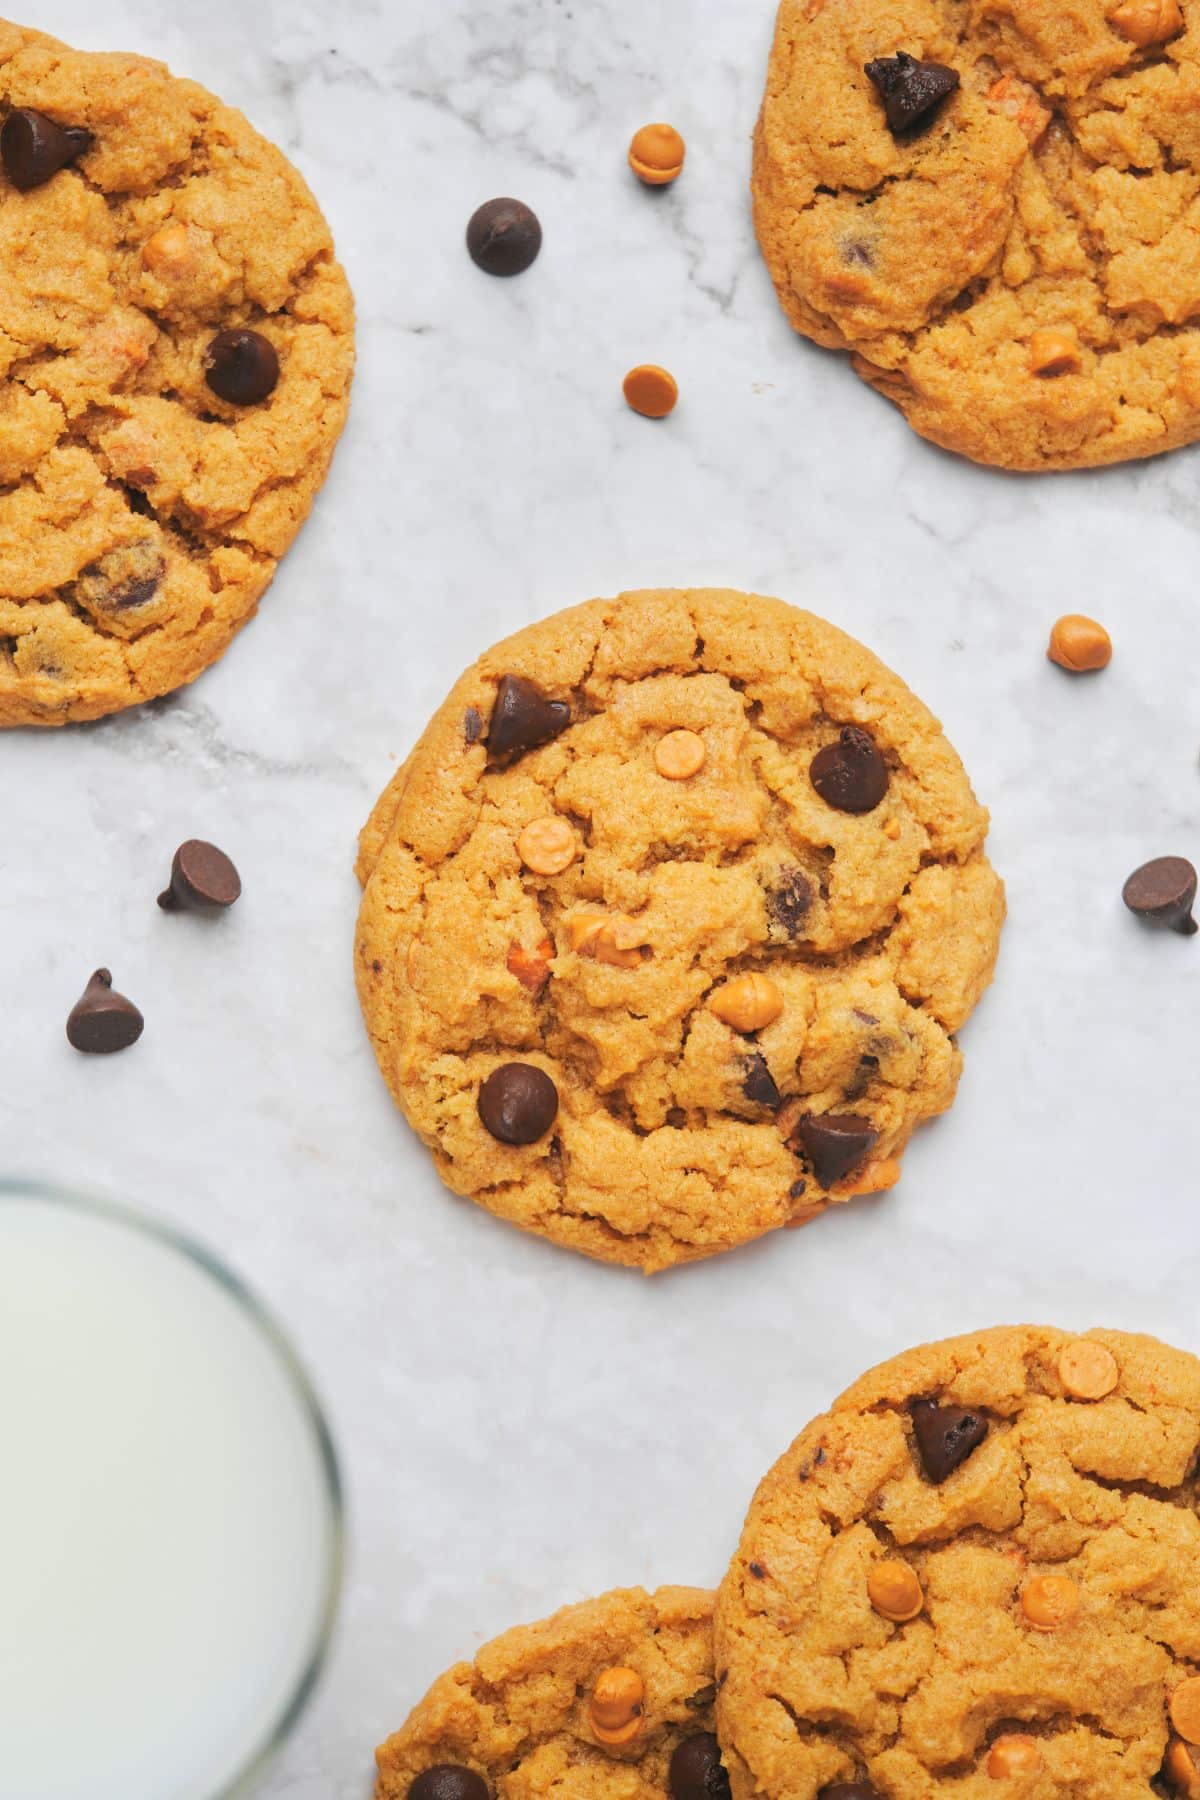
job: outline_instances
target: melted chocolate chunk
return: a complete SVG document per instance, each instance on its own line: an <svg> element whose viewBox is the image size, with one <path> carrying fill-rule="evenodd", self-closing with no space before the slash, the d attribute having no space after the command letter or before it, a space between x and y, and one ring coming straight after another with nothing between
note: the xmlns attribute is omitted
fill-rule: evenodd
<svg viewBox="0 0 1200 1800"><path fill-rule="evenodd" d="M857 726L844 727L837 740L818 751L810 763L810 779L815 790L830 807L851 814L864 814L874 809L884 799L889 783L888 768L870 733Z"/></svg>
<svg viewBox="0 0 1200 1800"><path fill-rule="evenodd" d="M683 1739L675 1748L669 1764L668 1783L672 1800L729 1800L730 1790L729 1778L722 1764L719 1744L714 1734L701 1731Z"/></svg>
<svg viewBox="0 0 1200 1800"><path fill-rule="evenodd" d="M765 1057L758 1051L743 1060L742 1093L751 1102L774 1109L780 1105L782 1097L769 1069Z"/></svg>
<svg viewBox="0 0 1200 1800"><path fill-rule="evenodd" d="M953 1405L940 1406L930 1398L913 1401L910 1410L917 1447L926 1472L933 1483L940 1484L985 1440L989 1429L987 1420L978 1412Z"/></svg>
<svg viewBox="0 0 1200 1800"><path fill-rule="evenodd" d="M901 50L895 56L876 59L865 65L865 72L883 99L887 124L894 135L903 136L929 123L946 98L960 86L960 77L957 71L945 65L916 59Z"/></svg>
<svg viewBox="0 0 1200 1800"><path fill-rule="evenodd" d="M92 134L81 127L62 127L43 114L32 109L15 109L9 113L0 132L0 157L9 180L19 191L27 191L42 185L84 153L92 143Z"/></svg>
<svg viewBox="0 0 1200 1800"><path fill-rule="evenodd" d="M878 1134L864 1117L852 1114L808 1114L801 1117L796 1126L796 1136L811 1165L817 1182L827 1190L850 1174L865 1158L877 1140Z"/></svg>
<svg viewBox="0 0 1200 1800"><path fill-rule="evenodd" d="M548 699L534 682L518 675L504 675L498 684L486 741L489 762L496 763L515 759L529 750L552 740L570 725L572 711L566 702Z"/></svg>
<svg viewBox="0 0 1200 1800"><path fill-rule="evenodd" d="M784 864L779 870L767 895L766 903L771 936L790 941L799 938L815 897L814 884L797 865Z"/></svg>

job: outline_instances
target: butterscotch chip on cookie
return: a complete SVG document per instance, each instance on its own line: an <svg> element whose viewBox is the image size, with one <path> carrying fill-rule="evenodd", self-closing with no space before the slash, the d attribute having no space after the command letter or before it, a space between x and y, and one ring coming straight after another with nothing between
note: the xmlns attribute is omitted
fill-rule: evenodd
<svg viewBox="0 0 1200 1800"><path fill-rule="evenodd" d="M384 1077L451 1188L523 1227L591 1256L652 1270L727 1248L896 1180L899 1155L915 1126L951 1103L961 1067L956 1034L991 977L1003 911L1002 889L983 852L988 819L931 713L874 656L826 622L776 601L721 590L637 592L559 613L490 650L462 678L380 800L361 838L356 974L366 1021Z"/></svg>
<svg viewBox="0 0 1200 1800"><path fill-rule="evenodd" d="M1147 1800L1152 1794L1190 1793L1196 1767L1187 1744L1199 1740L1200 1593L1197 1452L1200 1447L1200 1360L1146 1337L1101 1330L1080 1337L1046 1327L1003 1327L915 1349L869 1372L805 1430L759 1486L717 1604L718 1724L735 1800L804 1800L853 1794L861 1800L991 1800L1006 1779L1014 1792L1088 1800ZM900 1592L900 1571L907 1572L910 1604L880 1605L880 1593Z"/></svg>
<svg viewBox="0 0 1200 1800"><path fill-rule="evenodd" d="M250 616L311 506L345 420L353 360L353 305L324 220L300 174L243 117L200 87L137 55L78 53L36 32L0 21L4 105L0 157L0 725L53 725L107 714L172 690L211 665Z"/></svg>
<svg viewBox="0 0 1200 1800"><path fill-rule="evenodd" d="M697 1588L664 1587L651 1594L640 1589L618 1590L560 1610L544 1621L510 1630L483 1647L472 1663L459 1663L438 1679L401 1729L378 1750L376 1800L539 1800L566 1793L593 1800L728 1800L728 1787L713 1734L715 1693L711 1641L712 1594Z"/></svg>
<svg viewBox="0 0 1200 1800"><path fill-rule="evenodd" d="M1200 153L1193 123L1200 86L1200 42L1177 0L1072 0L974 0L782 0L756 139L752 187L757 234L782 304L795 328L822 345L851 352L857 372L899 406L915 429L942 446L985 463L1034 471L1104 464L1166 451L1200 437Z"/></svg>

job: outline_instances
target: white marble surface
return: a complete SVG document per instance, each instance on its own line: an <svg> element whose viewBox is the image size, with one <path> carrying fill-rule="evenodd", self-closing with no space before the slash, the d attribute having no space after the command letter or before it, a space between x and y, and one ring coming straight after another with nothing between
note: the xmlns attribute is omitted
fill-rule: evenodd
<svg viewBox="0 0 1200 1800"><path fill-rule="evenodd" d="M1194 1077L1200 941L1142 932L1119 906L1123 875L1152 853L1197 853L1197 453L1099 475L1018 480L959 464L924 445L843 366L791 337L756 257L746 207L748 148L770 33L770 0L220 0L170 9L153 0L47 0L38 23L84 46L142 48L214 87L293 153L326 207L361 304L360 371L350 426L319 507L255 621L216 669L172 701L95 727L5 738L0 867L4 985L0 1119L8 1167L111 1190L183 1222L230 1256L293 1329L327 1400L347 1464L353 1557L336 1650L318 1698L260 1790L263 1800L365 1800L373 1747L443 1666L507 1624L616 1583L717 1579L754 1481L808 1415L867 1364L924 1337L1018 1317L1146 1328L1200 1350ZM994 815L993 854L1009 884L1011 916L997 983L965 1035L966 1073L955 1112L914 1142L897 1192L725 1259L650 1282L573 1260L446 1197L385 1095L360 1026L350 978L354 837L375 793L462 665L495 636L571 601L629 586L689 582L753 587L813 605L868 642L938 710ZM166 918L153 904L176 841L212 836L240 862L246 897L227 919ZM460 243L468 212L496 192L524 196L542 215L546 247L532 272L507 284L477 274ZM88 971L102 961L147 1013L142 1045L112 1061L74 1056L61 1024ZM1073 683L1043 660L1050 620L1080 608L1108 622L1118 651L1105 676ZM655 116L676 121L690 143L686 178L665 195L641 191L622 165L630 130ZM676 417L656 427L625 411L618 382L636 360L668 362L683 387Z"/></svg>

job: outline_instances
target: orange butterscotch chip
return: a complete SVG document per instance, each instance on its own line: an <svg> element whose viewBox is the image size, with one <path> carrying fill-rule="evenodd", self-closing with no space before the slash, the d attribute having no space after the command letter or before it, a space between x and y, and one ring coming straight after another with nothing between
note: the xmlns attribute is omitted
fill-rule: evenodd
<svg viewBox="0 0 1200 1800"><path fill-rule="evenodd" d="M566 922L569 947L579 954L589 956L600 962L627 969L641 966L640 948L645 942L645 933L639 925L625 915L588 912L574 915Z"/></svg>
<svg viewBox="0 0 1200 1800"><path fill-rule="evenodd" d="M1179 1737L1174 1737L1170 1741L1163 1765L1163 1772L1173 1791L1182 1796L1184 1800L1200 1800L1200 1762L1195 1751Z"/></svg>
<svg viewBox="0 0 1200 1800"><path fill-rule="evenodd" d="M1119 1375L1116 1359L1105 1346L1091 1339L1079 1338L1065 1346L1058 1357L1058 1372L1067 1393L1078 1399L1093 1401L1103 1398L1116 1387Z"/></svg>
<svg viewBox="0 0 1200 1800"><path fill-rule="evenodd" d="M1171 1691L1168 1706L1171 1722L1180 1738L1189 1744L1200 1744L1200 1677L1192 1676L1184 1679Z"/></svg>
<svg viewBox="0 0 1200 1800"><path fill-rule="evenodd" d="M678 400L678 385L671 373L658 365L647 364L634 367L626 374L623 384L624 397L631 409L645 417L660 419L672 412Z"/></svg>
<svg viewBox="0 0 1200 1800"><path fill-rule="evenodd" d="M1029 363L1032 374L1047 377L1078 372L1082 365L1081 353L1075 330L1070 327L1045 327L1034 330L1029 341Z"/></svg>
<svg viewBox="0 0 1200 1800"><path fill-rule="evenodd" d="M160 275L176 276L187 271L195 260L192 242L187 226L180 221L172 221L159 229L142 246L142 260L145 266Z"/></svg>
<svg viewBox="0 0 1200 1800"><path fill-rule="evenodd" d="M1109 16L1109 24L1129 41L1139 47L1166 41L1183 28L1184 20L1178 0L1124 0Z"/></svg>
<svg viewBox="0 0 1200 1800"><path fill-rule="evenodd" d="M708 1008L722 1021L741 1033L751 1033L763 1029L779 1017L783 1009L783 999L778 987L767 977L756 972L732 977L713 993L708 1002Z"/></svg>
<svg viewBox="0 0 1200 1800"><path fill-rule="evenodd" d="M683 138L675 128L666 123L656 122L641 127L634 135L629 148L628 158L631 169L643 183L653 186L666 185L676 180L682 170L685 158L686 148Z"/></svg>
<svg viewBox="0 0 1200 1800"><path fill-rule="evenodd" d="M654 761L659 773L670 780L685 780L698 773L705 763L707 754L704 738L689 729L678 729L666 733L655 746Z"/></svg>
<svg viewBox="0 0 1200 1800"><path fill-rule="evenodd" d="M872 1565L867 1578L867 1591L873 1608L884 1617L896 1623L904 1623L916 1617L924 1606L924 1596L920 1581L910 1566L899 1558L887 1558Z"/></svg>
<svg viewBox="0 0 1200 1800"><path fill-rule="evenodd" d="M1081 1607L1081 1595L1078 1585L1066 1575L1033 1575L1021 1590L1021 1608L1028 1623L1037 1630L1052 1631L1068 1624L1078 1615Z"/></svg>
<svg viewBox="0 0 1200 1800"><path fill-rule="evenodd" d="M517 852L521 860L532 872L545 875L560 875L574 860L579 850L579 841L574 830L566 820L554 815L533 820L523 828L516 841Z"/></svg>
<svg viewBox="0 0 1200 1800"><path fill-rule="evenodd" d="M536 995L545 986L550 974L549 963L554 954L554 946L550 937L543 937L532 951L515 942L511 944L506 960L506 967L527 990Z"/></svg>
<svg viewBox="0 0 1200 1800"><path fill-rule="evenodd" d="M1112 658L1112 642L1108 632L1100 623L1084 615L1071 614L1061 616L1052 627L1047 653L1049 659L1070 672L1092 672L1106 667Z"/></svg>
<svg viewBox="0 0 1200 1800"><path fill-rule="evenodd" d="M889 1190L899 1182L902 1170L899 1158L885 1157L867 1163L858 1174L847 1177L844 1182L836 1183L833 1191L859 1197Z"/></svg>
<svg viewBox="0 0 1200 1800"><path fill-rule="evenodd" d="M616 1745L630 1742L641 1731L644 1708L644 1684L640 1675L629 1667L615 1666L602 1671L595 1683L589 1705L589 1718L593 1732L602 1743Z"/></svg>
<svg viewBox="0 0 1200 1800"><path fill-rule="evenodd" d="M1040 1747L1036 1738L1026 1734L1014 1733L998 1737L992 1744L987 1761L987 1773L992 1779L1035 1774L1039 1769L1042 1761Z"/></svg>

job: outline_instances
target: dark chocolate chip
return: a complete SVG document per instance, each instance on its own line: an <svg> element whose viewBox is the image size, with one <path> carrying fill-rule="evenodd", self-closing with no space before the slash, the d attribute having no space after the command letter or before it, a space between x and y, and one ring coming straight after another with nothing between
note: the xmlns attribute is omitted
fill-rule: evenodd
<svg viewBox="0 0 1200 1800"><path fill-rule="evenodd" d="M840 1782L829 1785L818 1791L817 1800L883 1800L878 1791L867 1782L857 1781L853 1782Z"/></svg>
<svg viewBox="0 0 1200 1800"><path fill-rule="evenodd" d="M841 246L841 259L848 266L873 267L874 259L870 246L864 241L857 239L845 239Z"/></svg>
<svg viewBox="0 0 1200 1800"><path fill-rule="evenodd" d="M794 1199L802 1198L806 1191L807 1187L807 1183L805 1179L801 1178L792 1183L789 1189L789 1198Z"/></svg>
<svg viewBox="0 0 1200 1800"><path fill-rule="evenodd" d="M1141 866L1130 875L1123 886L1123 899L1127 908L1148 924L1171 929L1183 935L1193 935L1197 930L1197 923L1191 914L1197 893L1197 871L1190 861L1180 857L1169 856L1155 859Z"/></svg>
<svg viewBox="0 0 1200 1800"><path fill-rule="evenodd" d="M472 215L467 225L466 242L470 256L477 266L491 275L508 277L521 273L533 263L540 251L542 236L540 224L534 212L520 200L499 196L483 204Z"/></svg>
<svg viewBox="0 0 1200 1800"><path fill-rule="evenodd" d="M187 840L176 851L172 864L169 885L158 897L158 905L165 910L208 910L231 907L241 895L241 882L236 868L228 856L213 844L200 840Z"/></svg>
<svg viewBox="0 0 1200 1800"><path fill-rule="evenodd" d="M88 1054L108 1054L122 1050L135 1043L142 1033L144 1025L143 1015L129 999L112 988L112 974L104 968L94 971L81 997L69 1013L66 1029L68 1040L75 1049Z"/></svg>
<svg viewBox="0 0 1200 1800"><path fill-rule="evenodd" d="M957 71L943 64L918 60L901 50L895 56L876 59L865 65L865 72L884 100L887 125L894 135L902 135L930 122L934 113L951 93L959 87L960 77Z"/></svg>
<svg viewBox="0 0 1200 1800"><path fill-rule="evenodd" d="M866 1118L854 1114L807 1114L800 1118L796 1127L796 1135L811 1164L814 1175L821 1187L828 1189L851 1173L864 1159L879 1137Z"/></svg>
<svg viewBox="0 0 1200 1800"><path fill-rule="evenodd" d="M749 1573L755 1578L760 1580L766 1578L766 1571L764 1567L756 1561L751 1561L748 1565Z"/></svg>
<svg viewBox="0 0 1200 1800"><path fill-rule="evenodd" d="M522 676L504 675L498 684L486 741L489 761L494 763L511 759L553 739L570 724L571 715L569 703L547 698L535 683Z"/></svg>
<svg viewBox="0 0 1200 1800"><path fill-rule="evenodd" d="M488 1785L476 1771L457 1764L441 1764L426 1769L414 1779L408 1790L409 1800L490 1800Z"/></svg>
<svg viewBox="0 0 1200 1800"><path fill-rule="evenodd" d="M751 1102L774 1109L781 1104L781 1094L771 1074L765 1058L760 1052L754 1052L743 1060L742 1093Z"/></svg>
<svg viewBox="0 0 1200 1800"><path fill-rule="evenodd" d="M671 1757L668 1774L669 1788L673 1800L728 1800L730 1789L728 1776L722 1764L720 1748L716 1736L708 1732L700 1732L683 1739L676 1747Z"/></svg>
<svg viewBox="0 0 1200 1800"><path fill-rule="evenodd" d="M543 1137L550 1128L557 1114L559 1101L557 1089L550 1077L537 1066L519 1062L511 1062L498 1067L486 1079L479 1092L477 1104L479 1115L487 1131L500 1142L512 1145L528 1145Z"/></svg>
<svg viewBox="0 0 1200 1800"><path fill-rule="evenodd" d="M715 1701L717 1690L715 1683L709 1683L687 1696L685 1703L691 1710L702 1711L707 1710Z"/></svg>
<svg viewBox="0 0 1200 1800"><path fill-rule="evenodd" d="M463 728L465 742L469 745L475 744L482 735L483 727L482 715L476 707L470 706L465 710Z"/></svg>
<svg viewBox="0 0 1200 1800"><path fill-rule="evenodd" d="M850 814L864 814L874 809L886 794L889 783L888 767L869 732L857 726L846 726L837 740L818 751L810 765L810 780L821 798L831 807Z"/></svg>
<svg viewBox="0 0 1200 1800"><path fill-rule="evenodd" d="M71 598L90 612L109 615L132 610L149 603L157 593L166 567L159 547L152 539L144 539L108 552L82 570L73 587Z"/></svg>
<svg viewBox="0 0 1200 1800"><path fill-rule="evenodd" d="M978 1412L953 1405L939 1405L930 1398L913 1401L910 1410L917 1446L925 1471L933 1483L941 1484L988 1436L988 1421Z"/></svg>
<svg viewBox="0 0 1200 1800"><path fill-rule="evenodd" d="M211 390L228 403L240 406L254 405L264 400L274 391L279 379L280 369L278 355L272 342L261 333L247 328L221 330L212 340L205 354L204 365L205 379Z"/></svg>
<svg viewBox="0 0 1200 1800"><path fill-rule="evenodd" d="M795 939L800 936L815 896L814 885L807 875L796 865L784 865L779 870L767 895L766 904L770 926L786 939Z"/></svg>
<svg viewBox="0 0 1200 1800"><path fill-rule="evenodd" d="M41 113L31 109L16 109L9 113L0 132L0 158L10 181L19 191L28 191L45 183L56 173L73 162L88 149L92 141L91 133L80 127L62 127Z"/></svg>

